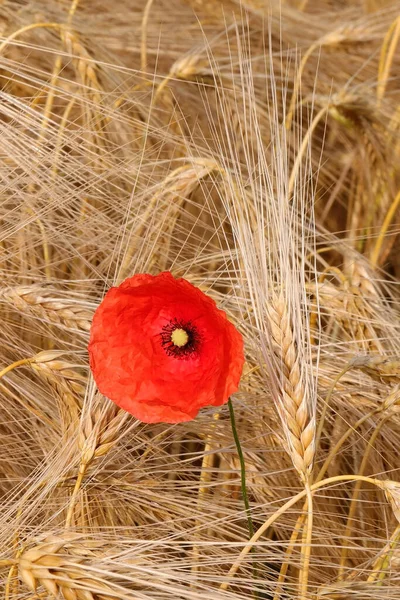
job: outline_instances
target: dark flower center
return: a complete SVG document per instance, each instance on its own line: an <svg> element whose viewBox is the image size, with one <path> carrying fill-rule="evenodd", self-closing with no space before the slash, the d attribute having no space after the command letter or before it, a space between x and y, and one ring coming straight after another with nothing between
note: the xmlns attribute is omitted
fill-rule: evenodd
<svg viewBox="0 0 400 600"><path fill-rule="evenodd" d="M198 353L201 337L196 327L189 321L182 321L177 319L173 319L163 327L160 334L161 340L161 344L167 355L172 356L176 358L183 359L192 357Z"/></svg>

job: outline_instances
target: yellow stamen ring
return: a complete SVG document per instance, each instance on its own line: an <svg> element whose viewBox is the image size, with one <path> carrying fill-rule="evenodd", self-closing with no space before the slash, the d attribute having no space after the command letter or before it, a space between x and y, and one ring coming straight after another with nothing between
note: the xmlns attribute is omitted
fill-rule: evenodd
<svg viewBox="0 0 400 600"><path fill-rule="evenodd" d="M183 347L187 344L189 340L189 336L187 332L183 329L179 328L173 330L171 334L171 341L175 346L179 347Z"/></svg>

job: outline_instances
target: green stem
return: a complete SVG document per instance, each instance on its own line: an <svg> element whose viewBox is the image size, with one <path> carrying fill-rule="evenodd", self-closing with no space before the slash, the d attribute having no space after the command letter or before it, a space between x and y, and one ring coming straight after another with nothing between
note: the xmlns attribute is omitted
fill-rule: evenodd
<svg viewBox="0 0 400 600"><path fill-rule="evenodd" d="M233 406L231 399L229 399L228 404L230 416L232 431L240 463L241 477L241 488L242 496L247 516L248 527L249 533L249 537L252 538L254 534L254 528L251 516L250 507L247 493L245 463L240 441L238 436Z"/></svg>

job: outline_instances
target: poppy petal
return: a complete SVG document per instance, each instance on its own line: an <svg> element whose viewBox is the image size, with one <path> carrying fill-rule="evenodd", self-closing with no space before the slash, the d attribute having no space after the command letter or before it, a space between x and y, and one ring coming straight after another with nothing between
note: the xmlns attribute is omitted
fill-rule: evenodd
<svg viewBox="0 0 400 600"><path fill-rule="evenodd" d="M95 313L91 329L89 347L90 364L93 375L100 392L142 421L149 423L161 422L176 423L193 419L202 407L223 405L238 388L244 361L242 336L214 301L183 278L175 279L169 271L158 275L138 274L126 280L118 287L110 288Z"/></svg>

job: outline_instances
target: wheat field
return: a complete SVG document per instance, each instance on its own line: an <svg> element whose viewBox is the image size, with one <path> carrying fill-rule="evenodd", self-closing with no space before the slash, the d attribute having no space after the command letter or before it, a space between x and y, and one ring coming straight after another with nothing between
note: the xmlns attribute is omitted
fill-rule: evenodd
<svg viewBox="0 0 400 600"><path fill-rule="evenodd" d="M400 599L400 289L400 1L373 0L5 0L0 3L0 184L1 188L0 377L0 579L5 600L63 599L68 600L297 600ZM243 451L252 533L241 493L241 468L227 406L202 410L195 420L174 425L141 423L97 392L89 367L87 347L92 315L107 290L133 274L167 271L189 280L216 301L244 336L246 361L239 391L232 397L238 434Z"/></svg>

